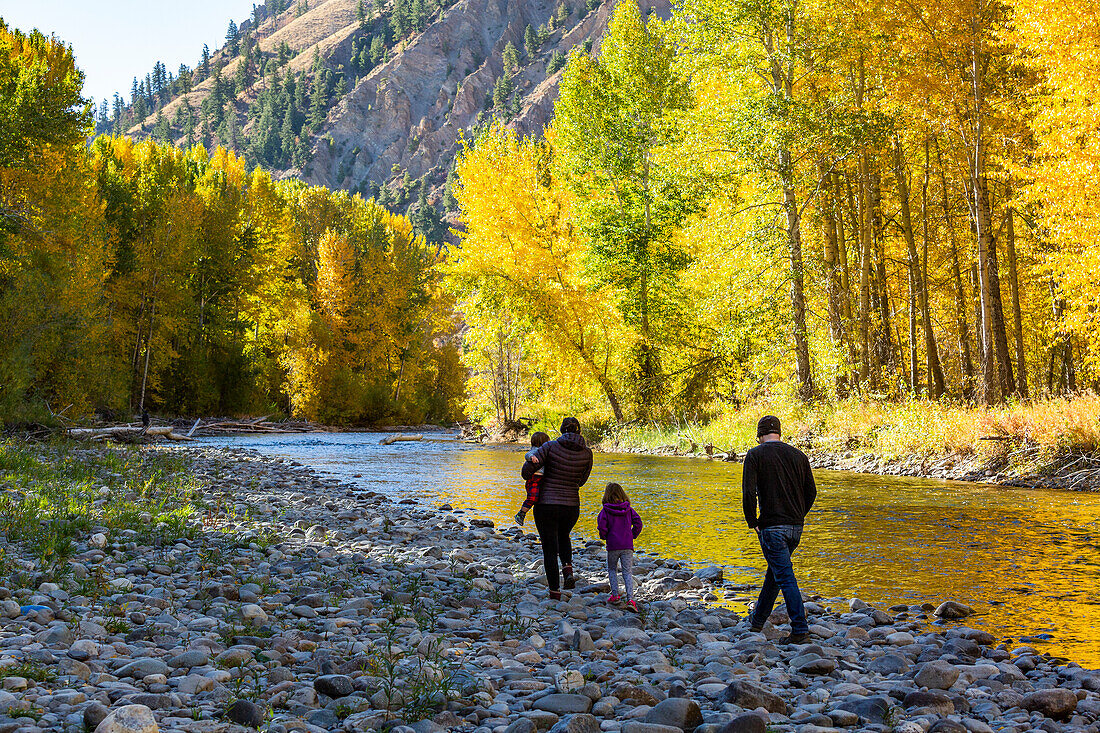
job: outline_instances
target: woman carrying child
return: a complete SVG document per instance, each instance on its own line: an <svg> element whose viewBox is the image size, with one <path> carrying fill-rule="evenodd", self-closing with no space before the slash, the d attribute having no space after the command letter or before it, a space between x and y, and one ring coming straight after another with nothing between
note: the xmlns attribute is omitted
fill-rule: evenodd
<svg viewBox="0 0 1100 733"><path fill-rule="evenodd" d="M632 575L633 542L639 535L643 527L642 519L631 506L624 489L617 483L608 483L602 501L603 507L597 519L597 527L600 538L606 540L608 573L611 590L608 602L615 603L621 600L616 573L617 567L621 569L626 595L626 604L636 612Z"/></svg>
<svg viewBox="0 0 1100 733"><path fill-rule="evenodd" d="M579 489L587 482L592 466L592 452L582 436L580 423L574 416L563 419L559 437L538 447L523 464L522 475L524 479L529 479L541 468L544 474L538 490L538 500L533 509L535 524L543 549L545 571L551 599L561 599L560 587L563 581L566 589L575 588L575 580L573 572L570 533L578 520L580 506ZM560 579L558 561L560 557L562 565Z"/></svg>

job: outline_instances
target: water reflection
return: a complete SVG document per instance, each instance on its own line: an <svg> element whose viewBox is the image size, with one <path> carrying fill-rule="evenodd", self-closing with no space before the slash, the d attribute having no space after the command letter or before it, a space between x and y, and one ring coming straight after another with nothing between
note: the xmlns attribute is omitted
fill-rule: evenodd
<svg viewBox="0 0 1100 733"><path fill-rule="evenodd" d="M1013 638L1045 632L1054 636L1048 643L1029 642L1065 655L1086 666L1100 666L1100 601L1094 596L1100 585L1100 494L1030 491L957 483L890 478L823 471L817 473L820 493L795 560L802 586L825 596L857 596L877 604L910 603L955 598L975 606L982 616L969 622ZM686 459L598 455L591 479L583 492L579 533L593 538L602 488L611 479L623 484L646 525L637 547L698 563L720 563L733 583L758 583L764 566L753 533L745 527L740 500L740 465ZM376 435L266 436L217 440L295 459L330 474L391 495L469 508L506 525L524 499L519 470L522 454L514 449L473 447L438 441L378 446Z"/></svg>

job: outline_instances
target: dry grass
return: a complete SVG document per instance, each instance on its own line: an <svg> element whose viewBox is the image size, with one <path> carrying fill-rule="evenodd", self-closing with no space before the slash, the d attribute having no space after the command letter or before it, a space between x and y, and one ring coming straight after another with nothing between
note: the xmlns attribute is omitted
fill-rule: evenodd
<svg viewBox="0 0 1100 733"><path fill-rule="evenodd" d="M634 425L609 432L608 443L624 448L645 449L686 444L681 435L703 445L710 443L720 450L732 449L741 452L755 444L755 422L762 414L776 414L783 420L785 437L823 451L849 451L885 457L993 454L1023 446L1037 448L1048 455L1100 451L1100 396L1087 394L1069 398L1059 398L990 408L916 400L894 402L849 400L808 405L792 402L760 402L736 410L715 406L716 417L704 423L682 423L678 425Z"/></svg>

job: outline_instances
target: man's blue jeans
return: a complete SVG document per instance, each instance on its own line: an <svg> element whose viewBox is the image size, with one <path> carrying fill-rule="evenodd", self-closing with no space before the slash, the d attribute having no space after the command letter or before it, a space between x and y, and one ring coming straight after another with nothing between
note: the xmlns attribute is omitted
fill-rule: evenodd
<svg viewBox="0 0 1100 733"><path fill-rule="evenodd" d="M809 633L808 625L801 595L795 578L791 556L799 544L803 528L796 525L777 525L761 529L759 533L759 538L763 554L768 564L768 568L751 621L755 624L763 625L772 611L779 592L782 591L791 623L791 634Z"/></svg>

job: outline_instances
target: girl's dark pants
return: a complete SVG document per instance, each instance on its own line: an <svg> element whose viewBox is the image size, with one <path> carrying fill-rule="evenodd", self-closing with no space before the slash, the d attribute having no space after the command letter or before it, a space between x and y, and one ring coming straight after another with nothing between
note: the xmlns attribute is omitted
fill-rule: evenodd
<svg viewBox="0 0 1100 733"><path fill-rule="evenodd" d="M553 591L559 590L560 584L558 558L560 557L562 565L572 565L572 549L569 535L579 518L579 506L574 506L538 503L533 510L535 524L543 549L545 571L549 589Z"/></svg>

